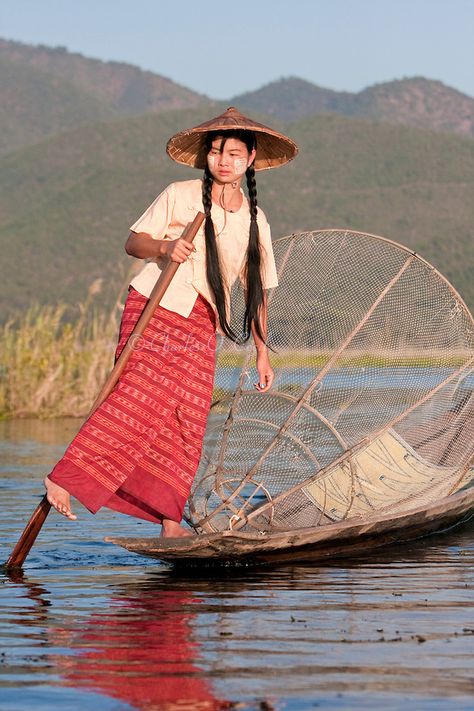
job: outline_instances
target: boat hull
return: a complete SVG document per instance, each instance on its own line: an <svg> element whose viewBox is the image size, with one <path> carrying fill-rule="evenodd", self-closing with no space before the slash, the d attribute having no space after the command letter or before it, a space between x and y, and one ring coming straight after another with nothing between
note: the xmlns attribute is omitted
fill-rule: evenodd
<svg viewBox="0 0 474 711"><path fill-rule="evenodd" d="M410 541L437 532L444 531L467 521L474 516L474 485L466 490L450 496L428 507L422 507L398 514L350 520L318 527L271 533L249 533L228 531L174 539L152 538L141 539L131 538L106 538L105 540L125 548L131 552L180 565L274 564L292 562L308 562L351 557L388 545Z"/></svg>

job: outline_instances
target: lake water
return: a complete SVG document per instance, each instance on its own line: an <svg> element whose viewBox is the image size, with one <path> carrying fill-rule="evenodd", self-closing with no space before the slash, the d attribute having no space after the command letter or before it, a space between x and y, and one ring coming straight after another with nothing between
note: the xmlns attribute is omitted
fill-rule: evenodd
<svg viewBox="0 0 474 711"><path fill-rule="evenodd" d="M0 709L7 711L93 709L97 711L134 709L204 711L219 709L299 710L306 709L474 709L474 523L448 533L360 559L321 565L197 572L175 571L170 566L139 557L102 541L108 535L137 536L156 535L157 527L106 511L94 517L76 504L79 521L69 522L51 512L21 574L0 577ZM75 420L0 422L2 512L0 530L2 560L6 559L43 492L40 480L61 455L80 423Z"/></svg>

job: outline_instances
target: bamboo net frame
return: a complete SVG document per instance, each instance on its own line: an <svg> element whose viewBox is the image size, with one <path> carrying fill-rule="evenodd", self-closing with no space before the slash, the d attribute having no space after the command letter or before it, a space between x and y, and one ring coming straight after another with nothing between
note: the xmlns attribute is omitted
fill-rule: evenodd
<svg viewBox="0 0 474 711"><path fill-rule="evenodd" d="M323 525L336 521L413 508L469 486L474 471L474 321L462 299L440 272L413 251L384 237L347 230L323 230L290 235L274 242L280 285L268 295L269 335L276 377L271 393L256 393L251 383L256 382L253 347L222 343L216 373L216 398L211 409L202 458L189 502L188 520L199 531L245 530L276 531ZM235 322L241 319L244 300L239 286L232 299Z"/></svg>

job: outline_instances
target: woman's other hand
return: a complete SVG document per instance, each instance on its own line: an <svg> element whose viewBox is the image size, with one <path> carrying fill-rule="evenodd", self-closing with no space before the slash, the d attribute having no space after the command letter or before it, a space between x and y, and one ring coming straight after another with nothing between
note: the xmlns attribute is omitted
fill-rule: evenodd
<svg viewBox="0 0 474 711"><path fill-rule="evenodd" d="M259 378L259 382L255 384L255 386L259 392L267 392L272 386L274 378L274 372L270 364L267 347L257 349L257 356L256 365Z"/></svg>

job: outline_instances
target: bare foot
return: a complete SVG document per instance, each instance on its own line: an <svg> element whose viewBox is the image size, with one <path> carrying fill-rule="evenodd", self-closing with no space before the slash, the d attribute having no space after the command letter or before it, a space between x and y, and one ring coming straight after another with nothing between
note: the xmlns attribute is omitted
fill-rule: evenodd
<svg viewBox="0 0 474 711"><path fill-rule="evenodd" d="M180 524L175 521L168 519L164 519L162 524L162 528L161 532L160 537L169 538L185 537L189 537L193 535L193 533L187 529L183 528Z"/></svg>
<svg viewBox="0 0 474 711"><path fill-rule="evenodd" d="M59 513L72 520L76 520L77 516L72 513L70 506L70 494L64 489L50 480L47 476L44 480L48 501L55 509Z"/></svg>

